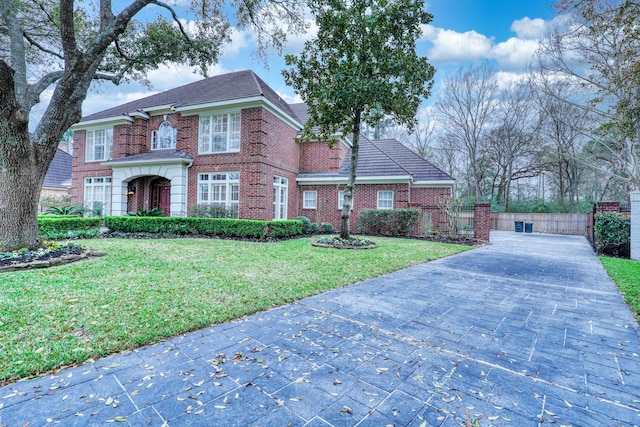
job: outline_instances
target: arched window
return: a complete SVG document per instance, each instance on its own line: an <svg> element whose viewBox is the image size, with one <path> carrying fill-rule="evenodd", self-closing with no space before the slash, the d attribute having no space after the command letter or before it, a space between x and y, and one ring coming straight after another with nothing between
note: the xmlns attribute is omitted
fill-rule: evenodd
<svg viewBox="0 0 640 427"><path fill-rule="evenodd" d="M165 119L160 125L157 130L152 132L152 143L151 148L152 150L175 149L176 147L176 138L177 130L171 126L171 123Z"/></svg>

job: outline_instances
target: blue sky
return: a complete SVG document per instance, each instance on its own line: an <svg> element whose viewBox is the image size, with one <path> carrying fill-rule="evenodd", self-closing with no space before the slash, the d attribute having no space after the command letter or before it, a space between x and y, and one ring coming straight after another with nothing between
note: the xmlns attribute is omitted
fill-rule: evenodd
<svg viewBox="0 0 640 427"><path fill-rule="evenodd" d="M499 73L499 78L504 81L516 79L525 72L527 63L536 47L538 39L556 15L549 0L429 0L426 9L434 15L434 20L425 30L422 38L418 44L418 53L429 57L436 70L436 87L428 104L437 97L438 84L446 75L459 67L487 60L494 64ZM90 93L83 106L83 115L88 114L188 83L202 78L187 67L169 66L150 73L151 89L135 83L117 86L107 83L102 84ZM284 63L279 55L270 55L268 59L268 69L261 63L250 58L255 45L249 32L236 31L233 36L233 42L227 46L217 66L211 71L211 75L251 68L287 101L296 102L300 100L291 88L285 85L281 73ZM310 35L293 36L287 48L287 53L298 53ZM316 29L312 24L311 33Z"/></svg>

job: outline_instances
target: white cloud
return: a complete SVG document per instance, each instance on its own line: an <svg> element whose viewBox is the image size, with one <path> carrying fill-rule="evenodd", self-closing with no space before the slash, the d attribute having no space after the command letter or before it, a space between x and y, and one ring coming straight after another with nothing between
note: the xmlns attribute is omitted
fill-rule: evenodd
<svg viewBox="0 0 640 427"><path fill-rule="evenodd" d="M318 32L318 27L315 20L311 19L305 19L305 21L308 26L306 32L299 34L290 34L287 36L287 40L285 48L285 52L289 54L299 54L303 50L305 42L312 39L317 36Z"/></svg>
<svg viewBox="0 0 640 427"><path fill-rule="evenodd" d="M428 25L423 28L423 35L421 39L431 42L433 46L427 53L428 58L435 62L450 63L468 60L475 60L487 57L491 49L492 43L492 39L485 36L473 30L461 33L451 30L447 30Z"/></svg>
<svg viewBox="0 0 640 427"><path fill-rule="evenodd" d="M230 36L232 41L222 46L222 56L228 58L233 58L237 56L241 50L248 47L252 44L251 48L256 48L250 34L244 30L239 30L236 28L231 28Z"/></svg>
<svg viewBox="0 0 640 427"><path fill-rule="evenodd" d="M496 82L501 89L507 86L511 83L519 82L527 79L530 76L525 72L514 72L498 71L495 75Z"/></svg>
<svg viewBox="0 0 640 427"><path fill-rule="evenodd" d="M490 53L490 57L497 60L501 68L508 69L524 69L530 61L539 46L538 40L524 39L513 37L506 41L497 44L493 46Z"/></svg>
<svg viewBox="0 0 640 427"><path fill-rule="evenodd" d="M529 17L525 17L519 20L515 20L510 27L511 31L515 32L518 38L523 39L538 39L544 36L546 29L546 25L544 20L540 18L530 19Z"/></svg>
<svg viewBox="0 0 640 427"><path fill-rule="evenodd" d="M296 94L292 95L283 93L277 90L276 89L276 93L286 102L290 104L303 102L303 101L299 94Z"/></svg>

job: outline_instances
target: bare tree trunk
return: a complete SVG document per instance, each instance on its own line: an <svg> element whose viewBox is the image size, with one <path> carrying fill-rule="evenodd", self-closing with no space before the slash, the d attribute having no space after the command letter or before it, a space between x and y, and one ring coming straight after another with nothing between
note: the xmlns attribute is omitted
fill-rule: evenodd
<svg viewBox="0 0 640 427"><path fill-rule="evenodd" d="M0 227L0 251L7 251L19 248L35 248L40 244L40 240L37 219L38 204L44 175L39 171L33 155L16 158L12 163L11 169L5 169L0 172L0 216L2 220L2 227Z"/></svg>
<svg viewBox="0 0 640 427"><path fill-rule="evenodd" d="M13 70L4 62L0 61L0 141L4 142L0 146L0 218L2 222L0 229L0 251L6 251L24 247L33 248L39 244L39 236L37 220L37 209L44 173L39 170L36 153L30 142L28 130L28 113L16 100L13 74Z"/></svg>
<svg viewBox="0 0 640 427"><path fill-rule="evenodd" d="M357 111L354 116L353 129L353 135L351 151L351 164L349 177L344 192L343 205L341 219L340 238L349 240L351 231L350 228L350 223L351 209L353 205L353 196L355 185L359 147L359 142L361 119L361 111Z"/></svg>

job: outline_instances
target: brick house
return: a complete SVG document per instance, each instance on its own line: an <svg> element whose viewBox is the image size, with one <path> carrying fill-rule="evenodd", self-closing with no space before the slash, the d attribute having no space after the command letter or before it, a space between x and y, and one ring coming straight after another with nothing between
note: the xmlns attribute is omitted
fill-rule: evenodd
<svg viewBox="0 0 640 427"><path fill-rule="evenodd" d="M73 170L71 195L74 202L105 215L124 215L128 212L158 208L172 216L187 216L196 204L223 208L230 216L248 219L289 219L303 214L315 222L328 222L339 226L342 190L346 183L349 166L349 141L345 139L330 149L325 141L299 144L295 140L307 117L305 104L288 104L252 71L241 71L208 78L84 117L74 128ZM437 197L450 195L453 184L452 178L395 140L371 140L362 137L354 202L354 225L359 210L365 208L393 209L433 203Z"/></svg>

